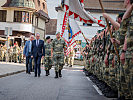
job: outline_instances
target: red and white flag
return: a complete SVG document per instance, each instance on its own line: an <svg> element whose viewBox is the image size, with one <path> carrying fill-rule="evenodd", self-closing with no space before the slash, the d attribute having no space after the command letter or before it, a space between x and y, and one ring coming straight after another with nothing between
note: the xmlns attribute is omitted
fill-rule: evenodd
<svg viewBox="0 0 133 100"><path fill-rule="evenodd" d="M93 23L91 24L96 23L100 26L103 27L105 27L105 26L102 20L99 20L94 17L89 13L85 11L85 10L82 6L81 4L82 2L83 4L83 0L81 0L81 3L80 2L79 0L65 0L65 2L64 6L65 4L64 9L66 13L67 13L69 18L72 18L78 21L81 21L85 23Z"/></svg>

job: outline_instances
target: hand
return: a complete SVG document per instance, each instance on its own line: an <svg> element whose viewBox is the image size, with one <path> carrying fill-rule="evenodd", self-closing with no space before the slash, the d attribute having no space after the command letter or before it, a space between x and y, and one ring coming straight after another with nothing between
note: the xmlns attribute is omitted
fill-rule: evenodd
<svg viewBox="0 0 133 100"><path fill-rule="evenodd" d="M42 56L42 59L44 59L44 56Z"/></svg>
<svg viewBox="0 0 133 100"><path fill-rule="evenodd" d="M53 55L51 53L51 61L53 59Z"/></svg>
<svg viewBox="0 0 133 100"><path fill-rule="evenodd" d="M123 52L120 57L121 62L124 66L125 62L125 53Z"/></svg>
<svg viewBox="0 0 133 100"><path fill-rule="evenodd" d="M106 18L110 17L109 16L107 13L103 13L103 17Z"/></svg>
<svg viewBox="0 0 133 100"><path fill-rule="evenodd" d="M26 57L24 54L23 57Z"/></svg>
<svg viewBox="0 0 133 100"><path fill-rule="evenodd" d="M115 58L115 56L112 61L112 66L114 69Z"/></svg>
<svg viewBox="0 0 133 100"><path fill-rule="evenodd" d="M30 57L33 58L33 56Z"/></svg>
<svg viewBox="0 0 133 100"><path fill-rule="evenodd" d="M105 60L105 65L108 66L108 55L106 55Z"/></svg>
<svg viewBox="0 0 133 100"><path fill-rule="evenodd" d="M114 43L116 42L114 38L111 38L111 42Z"/></svg>

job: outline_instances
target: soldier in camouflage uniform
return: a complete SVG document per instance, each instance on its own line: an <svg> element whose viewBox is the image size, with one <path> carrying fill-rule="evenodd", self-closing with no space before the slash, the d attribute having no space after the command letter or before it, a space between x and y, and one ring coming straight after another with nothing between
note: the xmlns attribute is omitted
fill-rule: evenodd
<svg viewBox="0 0 133 100"><path fill-rule="evenodd" d="M49 71L52 67L51 53L51 40L49 35L48 37L46 37L45 50L45 59L44 57L45 61L45 66L46 76L50 75Z"/></svg>
<svg viewBox="0 0 133 100"><path fill-rule="evenodd" d="M7 58L6 54L7 56L7 48L6 43L3 47L3 55L4 53L3 61L6 61L6 56Z"/></svg>
<svg viewBox="0 0 133 100"><path fill-rule="evenodd" d="M55 68L55 75L56 73L55 78L58 78L58 73L60 78L61 76L62 78L61 70L63 69L64 63L64 57L66 48L66 44L63 38L60 37L60 32L56 33L56 40L55 38L52 42L51 51L51 56L53 59L54 64Z"/></svg>
<svg viewBox="0 0 133 100"><path fill-rule="evenodd" d="M9 49L9 62L12 62L13 60L13 49L12 45Z"/></svg>
<svg viewBox="0 0 133 100"><path fill-rule="evenodd" d="M2 61L2 49L3 45L1 43L0 48L0 61Z"/></svg>
<svg viewBox="0 0 133 100"><path fill-rule="evenodd" d="M68 61L69 66L70 65L69 67L72 67L74 63L74 59L75 53L74 49L71 45L71 50L68 56L69 56Z"/></svg>
<svg viewBox="0 0 133 100"><path fill-rule="evenodd" d="M17 42L14 44L13 51L13 59L14 63L17 63L18 61L18 56L20 49Z"/></svg>
<svg viewBox="0 0 133 100"><path fill-rule="evenodd" d="M23 61L22 62L23 58L23 47L21 45L19 52L19 63L22 63Z"/></svg>
<svg viewBox="0 0 133 100"><path fill-rule="evenodd" d="M121 58L121 63L125 65L123 66L122 70L123 68L124 78L126 80L122 80L124 81L122 82L126 84L122 84L123 89L122 87L122 89L124 93L125 99L133 99L133 14L132 9L133 11L133 5L132 7L133 0L129 0L131 1L128 3L126 1L128 0L125 0L125 2L126 3L124 3L126 7L131 8L127 10L124 16L123 20L121 24L120 31L120 43L123 43L124 41L124 45L122 49ZM120 78L123 79L123 77ZM125 63L124 61L125 59Z"/></svg>

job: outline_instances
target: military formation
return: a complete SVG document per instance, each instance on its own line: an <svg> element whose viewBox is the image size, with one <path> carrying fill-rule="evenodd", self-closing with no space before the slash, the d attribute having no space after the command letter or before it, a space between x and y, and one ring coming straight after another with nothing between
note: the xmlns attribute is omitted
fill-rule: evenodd
<svg viewBox="0 0 133 100"><path fill-rule="evenodd" d="M113 36L113 38L111 38L110 34L109 29L110 28L106 27L102 30L97 33L97 35L90 40L88 39L90 43L84 48L83 52L85 63L86 76L95 76L101 82L102 82L103 91L105 92L106 91L105 96L109 97L113 97L112 96L113 93L117 94L117 92L119 96L118 100L133 100L133 14L132 9L133 11L133 4L132 6L133 0L130 0L130 2L124 2L124 4L127 9L125 13L120 13L116 20L116 22L113 20L111 18L108 14L104 13L103 12L103 17L107 18L110 23L111 32ZM110 87L108 89L107 91L105 89L107 89L106 86ZM109 93L110 92L110 94L107 94ZM115 47L114 45L115 43Z"/></svg>
<svg viewBox="0 0 133 100"><path fill-rule="evenodd" d="M5 61L17 63L22 63L23 61L23 52L22 54L23 50L23 47L19 47L17 41L16 43L15 41L14 46L10 46L8 49L8 50L7 52L7 48L6 44L4 45L1 44L0 49L0 61L5 62ZM7 57L7 53L8 51L8 55Z"/></svg>

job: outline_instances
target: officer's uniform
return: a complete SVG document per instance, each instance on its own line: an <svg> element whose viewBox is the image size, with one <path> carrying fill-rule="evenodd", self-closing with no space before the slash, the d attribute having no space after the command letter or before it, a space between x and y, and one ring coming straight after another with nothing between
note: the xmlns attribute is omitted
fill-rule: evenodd
<svg viewBox="0 0 133 100"><path fill-rule="evenodd" d="M13 48L13 60L16 64L18 61L18 54L20 50L19 46L16 46L16 44Z"/></svg>
<svg viewBox="0 0 133 100"><path fill-rule="evenodd" d="M55 67L55 72L58 73L58 72L61 73L59 72L63 69L64 63L64 49L66 46L66 44L63 38L61 38L58 40L57 38L53 40L52 43L51 48L53 48L53 63Z"/></svg>
<svg viewBox="0 0 133 100"><path fill-rule="evenodd" d="M49 71L52 67L51 52L51 43L47 43L46 41L45 46L45 67L46 75L49 74Z"/></svg>

